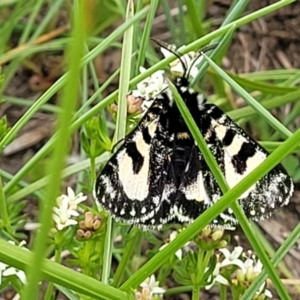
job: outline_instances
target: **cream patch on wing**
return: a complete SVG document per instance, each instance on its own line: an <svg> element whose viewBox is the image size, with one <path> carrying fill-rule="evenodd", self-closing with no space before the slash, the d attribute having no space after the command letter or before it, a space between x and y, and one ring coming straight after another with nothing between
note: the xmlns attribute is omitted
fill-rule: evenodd
<svg viewBox="0 0 300 300"><path fill-rule="evenodd" d="M204 204L209 204L211 201L205 188L204 183L203 175L201 171L198 172L197 178L194 182L190 183L186 186L183 188L181 188L181 190L184 194L187 200L192 200L200 202L204 202Z"/></svg>
<svg viewBox="0 0 300 300"><path fill-rule="evenodd" d="M228 184L230 188L234 187L237 184L245 177L265 160L266 154L259 150L258 149L252 157L247 158L245 171L241 174L237 172L235 167L232 162L233 156L238 154L241 148L244 143L248 143L247 139L240 134L236 133L232 141L229 146L224 146L224 161L225 177ZM214 120L212 120L212 125L214 129L219 140L222 141L226 135L227 130L226 126L220 124ZM239 197L242 199L247 197L251 191L255 189L255 183L244 193Z"/></svg>
<svg viewBox="0 0 300 300"><path fill-rule="evenodd" d="M222 141L226 134L227 129L226 126L220 124L214 120L211 121L211 122L213 129L216 133L216 135L218 138L218 139Z"/></svg>
<svg viewBox="0 0 300 300"><path fill-rule="evenodd" d="M266 154L260 151L259 150L255 152L254 156L251 157L247 159L246 164L246 168L243 174L237 173L235 168L232 162L232 156L235 155L233 149L235 149L236 150L241 148L241 145L238 144L234 146L231 143L231 151L228 151L227 147L224 148L224 157L225 177L226 179L230 188L234 187L237 184L251 172L265 160L266 156ZM239 197L239 199L247 198L246 197L250 194L249 193L255 189L256 184L254 184ZM234 139L232 143L234 143L235 139ZM239 152L237 150L236 154Z"/></svg>
<svg viewBox="0 0 300 300"><path fill-rule="evenodd" d="M136 200L143 201L148 196L149 190L149 177L150 155L150 144L146 143L143 138L143 135L141 131L137 131L134 136L133 139L136 145L137 150L143 158L143 162L141 167L138 173L135 173L133 169L133 161L132 157L127 154L127 150L123 149L117 156L117 159L119 168L118 175L123 187L124 191L128 198ZM152 138L154 136L157 126L157 119L149 124L148 129L149 134Z"/></svg>
<svg viewBox="0 0 300 300"><path fill-rule="evenodd" d="M248 143L247 139L241 135L237 133L234 137L232 141L229 146L224 146L224 161L225 177L228 184L230 188L234 187L238 183L245 177L253 170L265 160L266 154L258 150L255 153L252 157L247 158L245 171L241 174L237 172L235 167L232 162L232 157L238 154L241 148L244 143ZM216 133L218 138L222 141L226 134L226 127L215 122L215 127ZM240 199L247 197L251 191L255 189L255 184L249 188L245 193L240 196Z"/></svg>

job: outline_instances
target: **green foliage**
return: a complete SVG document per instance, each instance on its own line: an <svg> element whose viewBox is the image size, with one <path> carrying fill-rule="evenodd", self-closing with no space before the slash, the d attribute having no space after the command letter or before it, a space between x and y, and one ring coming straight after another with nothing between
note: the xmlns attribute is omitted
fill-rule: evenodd
<svg viewBox="0 0 300 300"><path fill-rule="evenodd" d="M99 117L94 117L86 122L83 127L83 129L80 136L82 144L83 149L88 156L89 157L95 159L96 157L101 155L105 150L108 151L112 148L111 142L109 138L107 136L105 132L101 131L100 120L99 122Z"/></svg>
<svg viewBox="0 0 300 300"><path fill-rule="evenodd" d="M0 118L0 140L8 133L9 129L7 122L7 120L6 116L2 116L4 117Z"/></svg>

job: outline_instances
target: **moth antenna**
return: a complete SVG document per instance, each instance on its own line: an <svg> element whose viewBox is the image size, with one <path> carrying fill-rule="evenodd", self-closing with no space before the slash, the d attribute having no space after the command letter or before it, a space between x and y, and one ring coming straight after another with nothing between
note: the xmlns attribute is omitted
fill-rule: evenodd
<svg viewBox="0 0 300 300"><path fill-rule="evenodd" d="M185 78L188 71L186 66L184 62L181 57L180 53L179 53L175 51L171 48L171 45L165 43L157 39L151 38L151 40L161 47L173 54L180 62L182 66L184 71L183 76Z"/></svg>
<svg viewBox="0 0 300 300"><path fill-rule="evenodd" d="M214 44L206 46L204 48L199 51L197 56L196 57L193 61L190 67L187 72L187 79L189 78L190 74L190 72L194 64L196 63L200 56L202 56L203 53L210 51L214 49L219 45L217 44Z"/></svg>

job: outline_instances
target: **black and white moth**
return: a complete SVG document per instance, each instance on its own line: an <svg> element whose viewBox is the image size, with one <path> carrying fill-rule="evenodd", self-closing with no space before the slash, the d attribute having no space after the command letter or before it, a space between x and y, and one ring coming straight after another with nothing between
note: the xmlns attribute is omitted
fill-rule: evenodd
<svg viewBox="0 0 300 300"><path fill-rule="evenodd" d="M167 223L176 222L191 222L221 198L222 192L216 180L209 169L176 105L168 88L153 98L153 102L137 126L126 138L123 144L108 162L97 179L94 190L94 195L101 207L108 211L116 219L144 228L158 228ZM180 62L185 70L182 76L177 76L174 80L174 84L189 109L209 148L215 157L224 175L229 187L233 187L242 179L260 164L268 155L267 151L256 142L215 105L206 102L204 97L189 87L188 76L189 72L188 67L179 56ZM244 193L238 200L245 213L250 219L257 220L268 217L280 207L288 204L293 192L293 182L282 166L278 165ZM228 224L233 225L238 222L229 207L213 223L218 224Z"/></svg>

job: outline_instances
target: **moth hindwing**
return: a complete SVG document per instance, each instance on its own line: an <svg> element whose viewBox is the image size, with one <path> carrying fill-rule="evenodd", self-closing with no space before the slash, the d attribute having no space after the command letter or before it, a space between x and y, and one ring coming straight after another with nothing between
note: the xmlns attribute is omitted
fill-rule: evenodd
<svg viewBox="0 0 300 300"><path fill-rule="evenodd" d="M156 228L171 222L191 222L221 198L222 192L216 180L212 174L176 105L170 90L166 89L153 98L153 103L143 117L136 128L126 137L124 142L117 152L112 156L97 179L94 190L94 195L100 205L116 219L145 228ZM266 159L268 153L215 105L207 103L202 95L189 88L185 71L182 76L176 77L174 83L206 141L209 148L221 169L230 188L234 186ZM293 182L282 166L278 165L261 179L247 190L238 200L246 215L253 220L269 217L274 211L280 207L288 204L293 192ZM231 210L227 209L213 222L217 224L226 224L235 225L237 221Z"/></svg>

